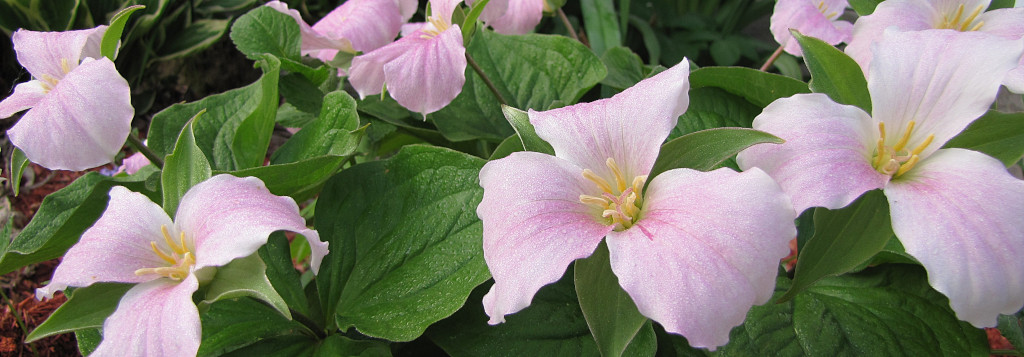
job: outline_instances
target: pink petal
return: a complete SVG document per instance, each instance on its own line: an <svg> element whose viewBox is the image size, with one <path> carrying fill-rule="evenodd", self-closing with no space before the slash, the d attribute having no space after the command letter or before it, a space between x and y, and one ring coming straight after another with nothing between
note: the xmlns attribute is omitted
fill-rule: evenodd
<svg viewBox="0 0 1024 357"><path fill-rule="evenodd" d="M115 185L110 191L110 200L106 209L98 220L84 232L78 243L69 249L55 271L50 284L36 291L37 298L51 298L54 292L64 290L67 286L84 287L99 282L139 283L152 280L153 276L139 276L134 273L137 269L168 266L151 248L151 241L163 242L161 227L173 228L173 223L160 206L152 202L146 196Z"/></svg>
<svg viewBox="0 0 1024 357"><path fill-rule="evenodd" d="M486 23L502 17L507 11L511 2L516 0L490 0L481 13L479 19ZM474 0L467 0L466 4L471 7L475 5L478 1Z"/></svg>
<svg viewBox="0 0 1024 357"><path fill-rule="evenodd" d="M395 100L405 108L425 115L436 111L448 105L461 92L465 79L466 59L461 30L457 24L433 38L424 38L416 33L401 40L413 43L404 53L383 66L388 91Z"/></svg>
<svg viewBox="0 0 1024 357"><path fill-rule="evenodd" d="M197 278L190 274L186 279L180 282L168 279L159 279L138 285L129 290L122 298L115 312L106 319L103 328L103 340L91 356L194 356L198 351L201 335L201 326L198 309L192 300L192 295L198 288Z"/></svg>
<svg viewBox="0 0 1024 357"><path fill-rule="evenodd" d="M50 169L83 170L111 162L124 143L129 133L131 121L134 115L128 84L118 73L110 59L102 58L98 60L88 59L64 78L11 128L7 133L13 144L24 151L30 160Z"/></svg>
<svg viewBox="0 0 1024 357"><path fill-rule="evenodd" d="M770 133L787 141L782 144L763 144L754 146L740 153L737 158L739 166L745 170L754 167L762 169L777 181L784 191L789 194L797 212L817 206L833 209L844 207L866 191L883 187L888 180L888 176L878 173L869 161L874 149L878 130L869 116L857 107L833 103L825 94L800 94L777 100L766 107L762 113L755 118L752 128Z"/></svg>
<svg viewBox="0 0 1024 357"><path fill-rule="evenodd" d="M306 228L305 221L299 214L298 206L291 198L273 195L257 177L241 178L222 173L192 187L182 198L177 212L175 222L181 230L194 239L196 262L195 269L211 266L222 266L235 259L251 255L266 242L270 234L279 230L291 231L305 236L312 249L311 269L316 273L323 258L328 251L326 242L321 242L317 231Z"/></svg>
<svg viewBox="0 0 1024 357"><path fill-rule="evenodd" d="M487 24L495 29L498 33L514 35L519 34L526 34L532 31L540 22L543 14L544 4L544 0L510 0L508 9L503 16L492 21L488 21Z"/></svg>
<svg viewBox="0 0 1024 357"><path fill-rule="evenodd" d="M910 139L910 143L922 143L928 135L935 134L934 142L923 152L922 157L929 155L987 111L994 100L1003 79L1009 71L1018 65L1024 45L1020 40L1010 40L984 33L947 30L929 30L910 32L887 31L881 42L875 43L875 55L868 84L872 99L872 116L878 121L885 122L888 130L895 131L905 129L911 120L917 123ZM894 144L899 138L894 135L887 139L888 144Z"/></svg>
<svg viewBox="0 0 1024 357"><path fill-rule="evenodd" d="M301 53L304 55L310 55L318 58L326 62L332 60L339 50L354 51L350 42L344 38L332 38L323 35L311 27L302 19L300 14L297 10L291 9L284 3L275 0L269 2L265 5L278 11L288 15L294 19L300 27L301 41Z"/></svg>
<svg viewBox="0 0 1024 357"><path fill-rule="evenodd" d="M504 316L518 311L530 305L532 298L541 287L559 279L573 260L589 256L612 227L599 222L600 213L579 201L579 195L590 192L593 185L582 176L582 169L568 162L549 155L531 152L517 152L505 158L487 163L480 172L480 183L484 190L483 199L476 211L483 222L483 244L485 260L496 282L482 301L492 324L504 322Z"/></svg>
<svg viewBox="0 0 1024 357"><path fill-rule="evenodd" d="M134 174L144 167L151 164L148 158L147 158L141 153L138 152L124 159L121 167L119 169L117 173L124 172L130 175Z"/></svg>
<svg viewBox="0 0 1024 357"><path fill-rule="evenodd" d="M418 5L418 0L395 0L398 5L400 12L402 16L402 22L406 22L417 12L419 4Z"/></svg>
<svg viewBox="0 0 1024 357"><path fill-rule="evenodd" d="M914 31L934 28L933 21L937 17L941 20L941 16L928 0L888 0L879 3L874 12L867 16L860 17L854 25L852 37L844 51L859 64L866 75L872 60L872 44L880 40L886 28L895 27L902 31Z"/></svg>
<svg viewBox="0 0 1024 357"><path fill-rule="evenodd" d="M402 38L395 42L375 50L353 58L349 71L349 80L353 87L357 91L361 98L365 98L370 95L380 94L384 88L385 80L384 65L407 52L410 51L420 43L417 39L419 35L417 35Z"/></svg>
<svg viewBox="0 0 1024 357"><path fill-rule="evenodd" d="M431 16L440 16L447 24L452 24L451 18L454 11L463 0L428 0L431 6Z"/></svg>
<svg viewBox="0 0 1024 357"><path fill-rule="evenodd" d="M66 74L61 62L67 62L68 71L72 70L86 57L99 58L99 43L107 26L100 26L92 29L56 32L40 32L21 29L12 34L12 39L18 60L35 78L42 79L44 75L57 79L63 78Z"/></svg>
<svg viewBox="0 0 1024 357"><path fill-rule="evenodd" d="M403 21L399 6L394 0L349 0L329 13L322 19L312 26L312 29L325 36L337 39L347 39L356 51L367 52L377 49L392 42L399 33Z"/></svg>
<svg viewBox="0 0 1024 357"><path fill-rule="evenodd" d="M612 268L621 285L630 295L642 314L658 322L669 332L684 335L692 346L713 349L727 343L730 330L743 322L750 306L767 302L773 293L779 260L789 253L788 242L797 235L793 221L797 216L786 196L769 176L757 169L741 173L724 168L709 172L703 172L687 169L670 170L656 177L648 186L641 218L634 227L621 232L610 232L607 239Z"/></svg>
<svg viewBox="0 0 1024 357"><path fill-rule="evenodd" d="M811 0L779 0L776 4L771 19L770 29L776 41L785 47L785 51L796 56L802 56L802 51L799 45L792 37L789 29L795 29L804 35L820 39L825 42L834 45L850 40L852 33L852 24L845 21L834 21L848 6L845 0L830 1L826 3L828 13L824 13L817 7L819 3ZM836 14L830 18L825 15Z"/></svg>
<svg viewBox="0 0 1024 357"><path fill-rule="evenodd" d="M1019 39L1024 37L1024 8L1018 7L1017 8L1001 9L994 10L983 13L979 18L984 24L979 31L996 35L1010 39ZM1022 57L1015 69L1010 72L1004 80L1003 84L1014 93L1024 93L1024 57Z"/></svg>
<svg viewBox="0 0 1024 357"><path fill-rule="evenodd" d="M1019 216L1024 210L1024 182L1011 176L999 161L980 153L962 149L942 149L920 163L904 176L889 183L885 190L891 209L893 230L908 252L927 269L930 285L949 298L951 306L959 318L979 327L995 327L998 314L1013 314L1024 306L1024 261L1024 223Z"/></svg>
<svg viewBox="0 0 1024 357"><path fill-rule="evenodd" d="M534 125L539 136L551 144L557 156L590 170L602 177L615 177L605 165L607 158L613 158L627 179L648 174L658 155L662 143L677 123L678 116L685 112L688 105L689 69L688 61L684 61L609 98L541 112L529 110L530 121Z"/></svg>
<svg viewBox="0 0 1024 357"><path fill-rule="evenodd" d="M16 113L30 108L34 106L44 98L46 91L41 81L35 80L21 83L16 86L13 93L2 101L0 101L0 118L6 118L12 116Z"/></svg>

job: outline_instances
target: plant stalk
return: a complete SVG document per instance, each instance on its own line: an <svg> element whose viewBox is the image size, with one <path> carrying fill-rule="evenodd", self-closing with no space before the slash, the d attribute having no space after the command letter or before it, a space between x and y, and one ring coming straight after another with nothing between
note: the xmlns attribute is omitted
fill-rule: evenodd
<svg viewBox="0 0 1024 357"><path fill-rule="evenodd" d="M784 50L784 46L780 45L780 47L773 53L759 70L763 72L767 70L781 54Z"/></svg>
<svg viewBox="0 0 1024 357"><path fill-rule="evenodd" d="M142 153L152 164L161 169L163 168L164 162L160 157L143 143L136 135L137 134L131 133L128 137L127 143L134 149L138 152Z"/></svg>
<svg viewBox="0 0 1024 357"><path fill-rule="evenodd" d="M468 63L480 77L484 82L488 88L496 98L502 105L509 105L508 103L498 91L493 83L467 51L465 55Z"/></svg>

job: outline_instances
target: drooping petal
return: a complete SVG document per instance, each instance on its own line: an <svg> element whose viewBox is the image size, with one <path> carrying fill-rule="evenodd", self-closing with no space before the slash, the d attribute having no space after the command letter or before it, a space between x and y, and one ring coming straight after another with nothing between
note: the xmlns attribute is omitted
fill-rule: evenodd
<svg viewBox="0 0 1024 357"><path fill-rule="evenodd" d="M137 269L160 267L169 265L155 254L150 243L163 241L162 226L173 227L171 220L161 207L151 201L146 196L115 185L110 191L110 200L106 209L98 220L84 232L78 243L69 249L53 274L50 284L36 291L37 298L51 298L54 292L63 290L69 286L78 287L85 287L97 282L138 283L153 280L153 275L141 276L134 274Z"/></svg>
<svg viewBox="0 0 1024 357"><path fill-rule="evenodd" d="M685 336L692 346L712 349L727 343L730 329L742 323L751 306L766 303L773 293L779 260L789 254L788 242L796 236L794 221L796 214L785 194L768 175L757 169L739 173L724 168L709 172L681 169L670 170L656 177L649 183L640 220L628 230L609 233L607 238L612 268L621 285L630 295L642 314L660 323L667 331Z"/></svg>
<svg viewBox="0 0 1024 357"><path fill-rule="evenodd" d="M755 167L762 169L778 182L784 191L789 194L797 212L817 206L833 209L843 207L867 191L883 187L888 180L887 176L876 171L870 162L875 144L877 129L868 115L858 108L832 102L825 94L799 94L791 97L777 100L766 107L762 113L755 118L752 128L773 134L785 140L784 144L760 144L745 150L737 156L738 165L745 170Z"/></svg>
<svg viewBox="0 0 1024 357"><path fill-rule="evenodd" d="M63 78L67 72L72 70L86 57L99 58L99 41L108 26L100 26L92 29L57 32L40 32L21 29L12 34L12 40L19 63L27 69L34 78L43 79L47 76L56 79Z"/></svg>
<svg viewBox="0 0 1024 357"><path fill-rule="evenodd" d="M615 177L604 163L612 157L621 168L625 177L629 178L648 174L658 155L661 145L688 106L689 74L688 60L684 61L609 98L541 112L530 110L529 117L539 136L551 144L557 156L594 172L602 177Z"/></svg>
<svg viewBox="0 0 1024 357"><path fill-rule="evenodd" d="M401 40L414 44L407 48L407 51L384 65L383 70L388 91L395 100L405 108L425 115L436 111L448 105L460 93L465 82L465 71L467 63L461 30L457 24L432 38L425 38L416 33Z"/></svg>
<svg viewBox="0 0 1024 357"><path fill-rule="evenodd" d="M350 42L344 38L331 38L322 34L315 30L303 20L300 14L297 10L291 9L285 3L275 0L269 2L265 5L278 11L288 15L294 19L300 27L301 41L301 53L304 55L310 55L318 58L326 62L332 60L339 50L354 51Z"/></svg>
<svg viewBox="0 0 1024 357"><path fill-rule="evenodd" d="M448 24L452 24L452 16L456 7L458 7L462 0L428 0L431 6L431 16L438 16Z"/></svg>
<svg viewBox="0 0 1024 357"><path fill-rule="evenodd" d="M802 56L802 51L799 45L792 37L789 29L794 29L806 36L814 37L833 45L851 40L853 25L845 21L833 21L847 8L847 2L843 0L817 2L810 0L780 0L776 4L771 17L771 24L770 29L776 41L781 45L785 47L785 51L796 56Z"/></svg>
<svg viewBox="0 0 1024 357"><path fill-rule="evenodd" d="M1018 8L999 9L985 12L978 18L983 24L979 31L996 35L1010 39L1019 39L1024 37L1024 8L1016 7ZM1019 94L1024 93L1024 56L1022 56L1018 66L1008 74L1003 83L1011 91Z"/></svg>
<svg viewBox="0 0 1024 357"><path fill-rule="evenodd" d="M934 140L921 155L925 157L936 150L986 111L994 100L1000 85L1007 73L1018 65L1024 46L1024 42L976 32L961 32L950 30L928 30L909 32L887 31L881 41L875 44L875 54L868 83L874 120L885 122L888 130L902 130L912 121L917 123L910 137L909 143L920 143L934 133ZM886 143L892 145L901 137L891 134Z"/></svg>
<svg viewBox="0 0 1024 357"><path fill-rule="evenodd" d="M128 83L119 74L110 59L102 58L98 60L87 59L63 79L29 111L7 133L12 143L25 152L30 160L50 169L82 170L109 163L119 151L129 134L131 121L134 115Z"/></svg>
<svg viewBox="0 0 1024 357"><path fill-rule="evenodd" d="M140 284L130 289L121 299L116 311L105 320L103 327L103 340L91 356L103 357L108 356L194 356L198 351L201 335L201 326L198 309L192 300L192 295L198 288L197 278L191 274L181 282L163 278Z"/></svg>
<svg viewBox="0 0 1024 357"><path fill-rule="evenodd" d="M349 0L333 10L322 19L312 26L313 30L330 38L338 39L343 38L348 40L356 51L367 52L377 49L392 42L399 33L402 23L402 14L395 0Z"/></svg>
<svg viewBox="0 0 1024 357"><path fill-rule="evenodd" d="M407 52L412 50L412 48L418 45L418 33L412 36L404 37L390 44L359 56L353 58L349 71L349 81L362 99L370 95L380 94L384 90L385 80L384 65Z"/></svg>
<svg viewBox="0 0 1024 357"><path fill-rule="evenodd" d="M536 292L543 286L559 279L573 260L589 256L604 237L613 227L598 221L600 213L580 202L580 195L588 191L592 183L583 178L582 169L564 160L548 155L531 152L517 152L505 158L487 163L480 172L480 183L485 192L476 212L483 222L484 257L496 283L482 301L492 324L504 322L504 316L521 310L529 305Z"/></svg>
<svg viewBox="0 0 1024 357"><path fill-rule="evenodd" d="M222 266L235 259L251 255L261 246L265 244L270 234L280 229L304 235L312 248L311 268L316 273L323 257L328 253L327 242L321 242L317 231L306 228L304 219L300 216L298 206L291 198L273 195L257 177L242 178L222 173L192 187L182 198L175 219L177 227L195 240L196 270L210 266Z"/></svg>
<svg viewBox="0 0 1024 357"><path fill-rule="evenodd" d="M509 0L508 7L502 16L493 18L481 16L482 19L498 33L513 35L527 34L533 30L540 22L543 16L544 4L544 0Z"/></svg>
<svg viewBox="0 0 1024 357"><path fill-rule="evenodd" d="M902 31L915 31L935 28L933 24L936 17L942 17L928 0L889 0L879 3L872 14L858 18L853 27L853 34L844 51L858 63L867 76L872 58L872 44L880 40L886 28L893 27Z"/></svg>
<svg viewBox="0 0 1024 357"><path fill-rule="evenodd" d="M37 80L33 80L27 82L21 83L16 86L13 93L2 101L0 101L0 118L6 118L12 116L16 113L31 108L41 101L47 92L42 82Z"/></svg>
<svg viewBox="0 0 1024 357"><path fill-rule="evenodd" d="M959 318L979 327L995 327L998 314L1012 314L1024 307L1024 260L1020 259L1024 251L1024 222L1019 218L1024 209L1024 182L1011 176L1001 162L980 153L962 149L944 149L936 152L905 175L889 183L884 190L890 205L893 229L908 253L920 261L927 271L930 285L948 297L952 308Z"/></svg>

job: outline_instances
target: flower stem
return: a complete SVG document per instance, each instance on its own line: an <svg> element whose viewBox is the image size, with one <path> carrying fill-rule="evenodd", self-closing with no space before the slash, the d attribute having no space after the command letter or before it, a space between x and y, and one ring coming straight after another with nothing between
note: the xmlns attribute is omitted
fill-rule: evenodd
<svg viewBox="0 0 1024 357"><path fill-rule="evenodd" d="M142 153L152 164L159 168L163 169L164 161L158 155L149 148L132 132L128 137L127 143L134 149L138 152Z"/></svg>
<svg viewBox="0 0 1024 357"><path fill-rule="evenodd" d="M465 56L469 65L471 66L484 82L489 89L499 102L503 105L509 105L508 103L498 91L492 82L468 52L466 52Z"/></svg>
<svg viewBox="0 0 1024 357"><path fill-rule="evenodd" d="M784 50L784 46L779 45L781 46L773 53L759 70L762 71L767 71L767 70L781 54Z"/></svg>
<svg viewBox="0 0 1024 357"><path fill-rule="evenodd" d="M558 7L557 12L559 17L567 29L570 35L574 40L582 42L579 37L573 26L569 21L566 15L562 9Z"/></svg>
<svg viewBox="0 0 1024 357"><path fill-rule="evenodd" d="M288 309L294 321L298 322L303 325L313 333L315 334L318 339L323 339L327 337L323 329L315 322L310 318L291 308Z"/></svg>

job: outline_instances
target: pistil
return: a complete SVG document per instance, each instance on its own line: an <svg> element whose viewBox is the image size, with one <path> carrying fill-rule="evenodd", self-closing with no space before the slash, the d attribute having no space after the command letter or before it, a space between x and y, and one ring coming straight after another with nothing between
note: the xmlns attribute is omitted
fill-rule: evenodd
<svg viewBox="0 0 1024 357"><path fill-rule="evenodd" d="M602 218L606 219L608 224L616 226L616 230L622 230L630 228L637 221L642 203L641 193L648 175L635 176L630 182L626 180L621 169L612 158L608 158L605 163L614 176L614 185L587 168L582 173L585 178L595 183L602 192L600 196L580 194L579 198L581 203L600 209Z"/></svg>
<svg viewBox="0 0 1024 357"><path fill-rule="evenodd" d="M872 162L877 171L883 174L890 175L894 178L900 177L914 167L920 159L920 154L931 144L934 139L934 134L931 134L911 151L905 150L917 122L911 121L896 144L889 148L886 144L886 134L884 122L879 122L879 138L877 142L877 147Z"/></svg>

